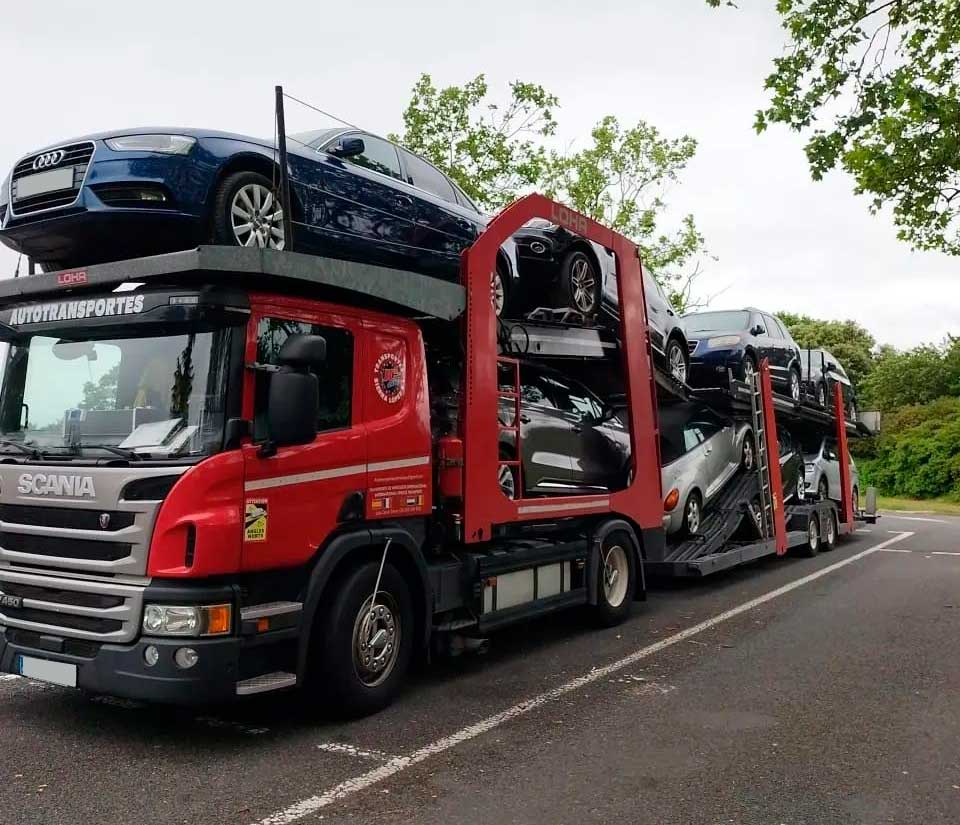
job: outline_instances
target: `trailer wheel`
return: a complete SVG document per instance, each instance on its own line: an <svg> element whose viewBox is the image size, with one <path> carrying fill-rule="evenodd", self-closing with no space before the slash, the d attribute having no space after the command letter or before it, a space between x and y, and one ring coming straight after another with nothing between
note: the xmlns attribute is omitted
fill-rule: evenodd
<svg viewBox="0 0 960 825"><path fill-rule="evenodd" d="M615 531L606 536L600 548L598 594L597 604L593 607L598 624L609 627L621 623L631 613L636 584L636 557L629 536L623 532Z"/></svg>
<svg viewBox="0 0 960 825"><path fill-rule="evenodd" d="M815 556L819 553L820 547L820 526L818 516L814 513L810 513L808 519L806 540L801 547L802 555L809 557Z"/></svg>
<svg viewBox="0 0 960 825"><path fill-rule="evenodd" d="M402 686L410 662L414 641L414 616L410 590L403 576L388 561L384 566L376 598L371 611L372 597L379 568L379 561L370 561L351 570L332 593L329 609L320 615L324 621L314 629L319 633L318 661L312 662L312 681L336 710L349 715L367 715L383 708L393 700Z"/></svg>
<svg viewBox="0 0 960 825"><path fill-rule="evenodd" d="M218 186L214 202L213 223L213 240L219 244L260 248L283 249L285 245L283 218L283 210L270 180L256 172L242 171L227 176Z"/></svg>
<svg viewBox="0 0 960 825"><path fill-rule="evenodd" d="M835 549L837 538L837 525L835 513L831 510L827 515L826 522L823 529L822 544L822 550L825 552Z"/></svg>

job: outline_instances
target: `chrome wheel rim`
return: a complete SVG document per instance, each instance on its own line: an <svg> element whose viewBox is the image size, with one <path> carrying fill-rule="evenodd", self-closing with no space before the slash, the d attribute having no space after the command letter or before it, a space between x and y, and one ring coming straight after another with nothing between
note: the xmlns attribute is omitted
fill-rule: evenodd
<svg viewBox="0 0 960 825"><path fill-rule="evenodd" d="M791 372L790 379L790 392L792 399L797 403L800 399L800 382L796 372Z"/></svg>
<svg viewBox="0 0 960 825"><path fill-rule="evenodd" d="M284 249L283 211L270 188L252 182L243 186L235 193L231 205L231 226L236 243L240 246L259 248Z"/></svg>
<svg viewBox="0 0 960 825"><path fill-rule="evenodd" d="M748 471L753 470L753 446L751 438L745 438L743 446L742 463L743 467Z"/></svg>
<svg viewBox="0 0 960 825"><path fill-rule="evenodd" d="M802 474L798 475L796 487L796 495L798 502L803 502L805 498L805 484L804 479Z"/></svg>
<svg viewBox="0 0 960 825"><path fill-rule="evenodd" d="M573 302L577 310L585 314L589 313L594 309L595 301L595 288L596 280L589 262L585 257L579 257L574 262L571 269L570 279Z"/></svg>
<svg viewBox="0 0 960 825"><path fill-rule="evenodd" d="M745 382L752 387L756 371L753 362L750 358L745 359L743 369Z"/></svg>
<svg viewBox="0 0 960 825"><path fill-rule="evenodd" d="M680 346L675 343L670 347L668 362L670 374L681 383L685 383L686 379L686 361Z"/></svg>
<svg viewBox="0 0 960 825"><path fill-rule="evenodd" d="M697 498L692 496L688 501L686 511L688 529L690 533L695 533L699 530L700 517L699 504Z"/></svg>
<svg viewBox="0 0 960 825"><path fill-rule="evenodd" d="M516 498L516 486L514 476L510 466L501 464L498 471L498 482L501 490L506 497L512 500Z"/></svg>
<svg viewBox="0 0 960 825"><path fill-rule="evenodd" d="M834 520L831 515L828 519L828 523L826 529L826 543L831 546L835 543L836 530Z"/></svg>
<svg viewBox="0 0 960 825"><path fill-rule="evenodd" d="M397 604L390 594L382 591L377 594L375 605L371 596L367 598L358 613L354 623L353 640L353 661L356 674L362 683L371 688L381 683L389 677L397 661L402 631Z"/></svg>
<svg viewBox="0 0 960 825"><path fill-rule="evenodd" d="M808 528L808 539L810 550L816 550L819 545L819 529L816 520L812 518L809 523Z"/></svg>
<svg viewBox="0 0 960 825"><path fill-rule="evenodd" d="M491 276L491 299L496 317L500 317L503 311L505 300L505 288L500 273L495 271Z"/></svg>
<svg viewBox="0 0 960 825"><path fill-rule="evenodd" d="M619 545L615 545L606 551L602 570L604 596L607 603L610 607L616 608L620 606L626 598L629 575L629 566L625 549Z"/></svg>

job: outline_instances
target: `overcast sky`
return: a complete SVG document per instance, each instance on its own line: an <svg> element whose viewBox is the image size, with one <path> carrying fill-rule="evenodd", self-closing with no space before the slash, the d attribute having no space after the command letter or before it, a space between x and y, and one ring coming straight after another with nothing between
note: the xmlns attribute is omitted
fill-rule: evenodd
<svg viewBox="0 0 960 825"><path fill-rule="evenodd" d="M873 217L842 173L818 184L810 181L800 138L779 128L757 137L752 130L754 112L764 101L762 82L784 42L771 0L741 4L741 9L710 10L702 0L619 0L472 3L377 0L347 3L166 0L162 3L7 2L0 13L0 49L8 75L2 91L5 129L0 130L0 164L7 169L21 155L45 144L95 131L139 125L204 126L257 135L271 135L274 84L380 134L397 129L410 89L421 72L431 72L437 84L461 83L482 71L498 93L513 79L541 83L560 98L559 137L580 146L599 117L613 113L626 125L642 117L668 135L690 134L700 142L697 156L669 197L674 213L693 212L717 261L706 261L700 291L721 293L712 308L752 305L862 322L879 341L907 347L960 332L960 260L933 253L913 253L898 240L887 217ZM304 113L291 113L291 131L322 125ZM0 274L12 274L17 256L0 246Z"/></svg>

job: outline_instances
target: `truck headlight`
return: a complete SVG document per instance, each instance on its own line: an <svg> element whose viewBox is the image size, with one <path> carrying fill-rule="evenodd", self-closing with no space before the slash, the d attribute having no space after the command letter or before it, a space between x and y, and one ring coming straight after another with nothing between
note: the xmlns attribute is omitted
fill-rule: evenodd
<svg viewBox="0 0 960 825"><path fill-rule="evenodd" d="M182 135L158 134L146 134L144 135L131 135L105 139L107 146L115 151L133 151L154 152L170 154L187 154L196 143L196 138Z"/></svg>
<svg viewBox="0 0 960 825"><path fill-rule="evenodd" d="M707 339L707 346L710 348L718 348L735 346L740 343L740 336L734 335L730 335L726 336L720 336Z"/></svg>
<svg viewBox="0 0 960 825"><path fill-rule="evenodd" d="M145 634L156 636L180 636L193 637L223 635L230 633L232 625L232 608L230 604L224 604L204 606L188 606L157 604L147 604L144 609L142 628Z"/></svg>

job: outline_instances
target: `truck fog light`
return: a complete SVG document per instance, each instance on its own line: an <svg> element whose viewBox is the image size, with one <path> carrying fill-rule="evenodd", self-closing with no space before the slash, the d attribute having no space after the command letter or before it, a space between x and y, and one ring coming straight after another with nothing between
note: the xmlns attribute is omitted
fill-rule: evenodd
<svg viewBox="0 0 960 825"><path fill-rule="evenodd" d="M152 667L156 665L159 659L159 649L154 645L149 645L144 649L143 656L145 663L148 667Z"/></svg>
<svg viewBox="0 0 960 825"><path fill-rule="evenodd" d="M174 657L175 662L178 667L185 670L193 667L198 661L198 654L195 649L188 647L176 649Z"/></svg>

